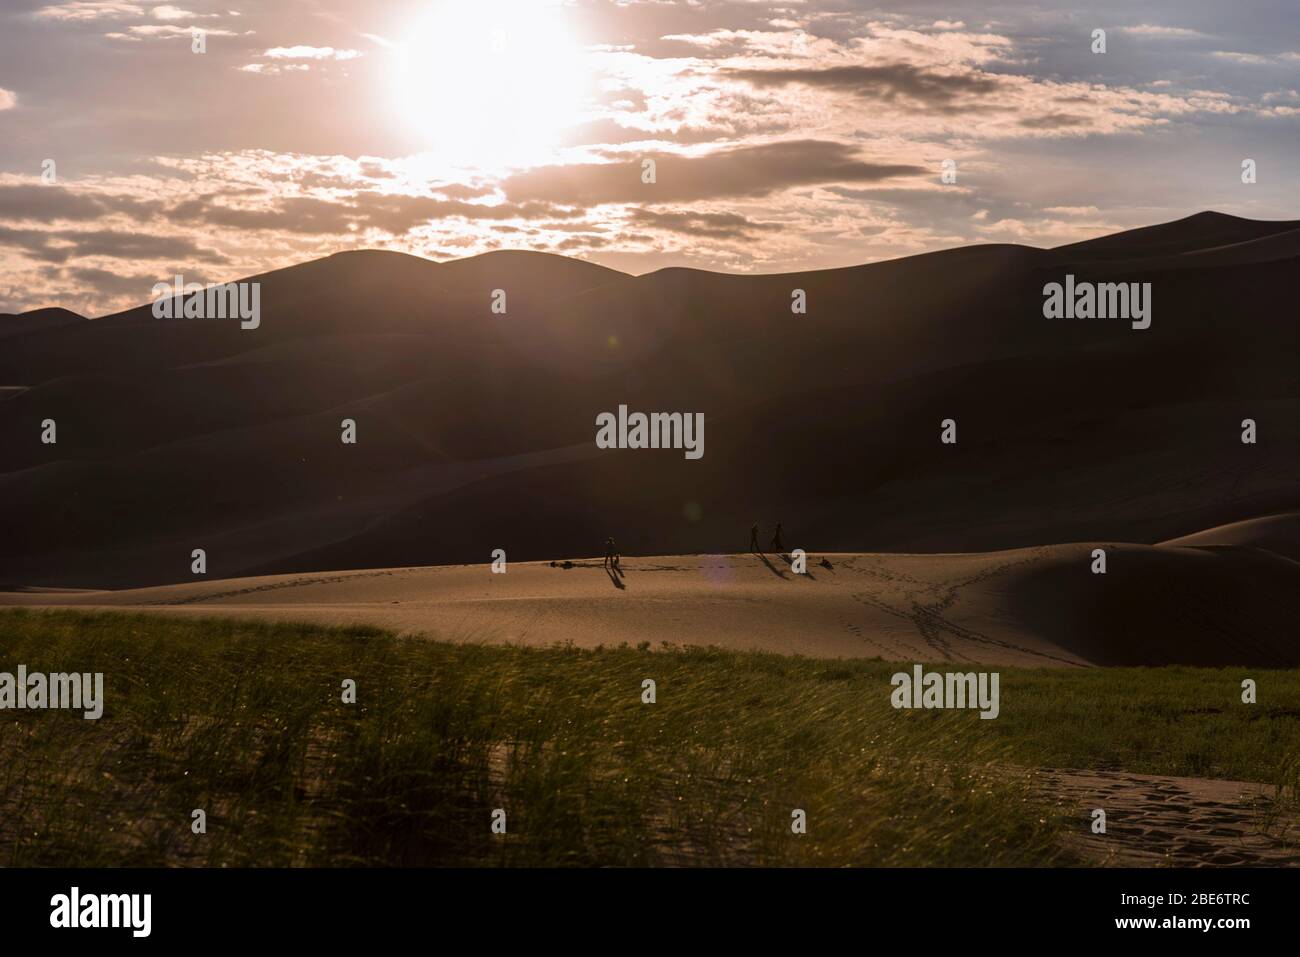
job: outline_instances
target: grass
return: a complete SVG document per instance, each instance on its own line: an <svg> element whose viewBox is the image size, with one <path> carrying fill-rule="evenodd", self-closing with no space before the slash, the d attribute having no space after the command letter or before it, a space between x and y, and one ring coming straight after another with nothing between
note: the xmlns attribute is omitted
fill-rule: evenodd
<svg viewBox="0 0 1300 957"><path fill-rule="evenodd" d="M910 667L876 660L828 661L707 649L539 649L399 639L379 630L111 614L0 611L0 671L104 672L106 705L102 721L84 721L78 711L0 711L0 865L199 865L1019 865L1080 863L1066 835L1088 825L1036 791L1031 768L1047 766L1234 778L1270 783L1294 801L1300 751L1300 710L1300 672L1193 668L1052 670L1001 669L1001 717L982 721L974 711L900 711L889 706L890 675ZM1249 675L1259 683L1260 704L1240 704L1240 681ZM791 811L807 811L808 834L791 834ZM507 834L490 833L494 808L506 810ZM207 833L191 832L191 810L206 810ZM357 681L358 703L342 703L342 681ZM642 680L656 681L657 703L642 704Z"/></svg>

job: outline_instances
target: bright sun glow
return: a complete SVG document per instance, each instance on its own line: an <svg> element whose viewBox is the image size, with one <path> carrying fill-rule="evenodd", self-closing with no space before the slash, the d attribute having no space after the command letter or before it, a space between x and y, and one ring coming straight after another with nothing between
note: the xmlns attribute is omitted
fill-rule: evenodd
<svg viewBox="0 0 1300 957"><path fill-rule="evenodd" d="M413 25L397 52L396 103L405 121L428 138L430 147L443 162L491 169L545 161L561 132L581 120L590 84L581 47L569 29L567 9L546 0L450 0L436 4L428 15Z"/></svg>

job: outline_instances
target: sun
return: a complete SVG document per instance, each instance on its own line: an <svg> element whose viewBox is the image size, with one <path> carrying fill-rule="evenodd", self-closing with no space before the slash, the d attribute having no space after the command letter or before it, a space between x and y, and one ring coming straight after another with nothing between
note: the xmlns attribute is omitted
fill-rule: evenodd
<svg viewBox="0 0 1300 957"><path fill-rule="evenodd" d="M543 161L564 130L582 121L590 86L583 50L568 21L571 11L561 4L547 0L443 0L409 28L395 50L394 102L404 122L425 137L442 162L491 170Z"/></svg>

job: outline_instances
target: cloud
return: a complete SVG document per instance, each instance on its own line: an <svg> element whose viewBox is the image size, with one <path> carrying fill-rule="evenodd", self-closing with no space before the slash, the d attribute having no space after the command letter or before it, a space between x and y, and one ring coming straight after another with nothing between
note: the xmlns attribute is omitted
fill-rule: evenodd
<svg viewBox="0 0 1300 957"><path fill-rule="evenodd" d="M1257 54L1229 51L1212 51L1212 56L1238 63L1253 65L1292 65L1300 62L1300 52L1289 51L1276 54Z"/></svg>
<svg viewBox="0 0 1300 957"><path fill-rule="evenodd" d="M74 231L53 231L0 227L0 245L21 249L31 258L53 263L65 263L71 258L95 256L130 260L149 259L168 259L174 261L202 261L219 263L227 261L225 256L213 250L201 247L192 240L147 234L123 232L110 230Z"/></svg>
<svg viewBox="0 0 1300 957"><path fill-rule="evenodd" d="M0 87L0 110L4 110L12 108L16 105L17 100L17 96L15 92Z"/></svg>
<svg viewBox="0 0 1300 957"><path fill-rule="evenodd" d="M1158 38L1177 39L1185 39L1206 38L1207 35L1196 30L1185 28L1146 24L1120 27L1121 32Z"/></svg>
<svg viewBox="0 0 1300 957"><path fill-rule="evenodd" d="M604 118L571 127L562 134L561 141L566 145L614 145L661 140L667 138L677 138L661 131L653 131L626 126L612 118Z"/></svg>
<svg viewBox="0 0 1300 957"><path fill-rule="evenodd" d="M395 235L403 235L418 227L448 219L481 220L537 219L567 215L550 204L537 202L485 204L432 196L392 194L362 191L339 200L305 196L275 199L253 206L234 207L214 202L210 195L179 202L167 211L168 219L204 226L244 230L265 230L306 235L340 235L376 229Z"/></svg>
<svg viewBox="0 0 1300 957"><path fill-rule="evenodd" d="M160 5L152 8L151 13L155 19L164 20L176 20L218 17L220 14L199 14L171 5Z"/></svg>
<svg viewBox="0 0 1300 957"><path fill-rule="evenodd" d="M34 15L38 19L66 22L81 22L144 15L144 9L139 5L111 0L76 0L71 2L43 7L37 10Z"/></svg>
<svg viewBox="0 0 1300 957"><path fill-rule="evenodd" d="M337 234L347 232L356 220L356 212L349 206L342 203L308 197L294 197L255 207L232 207L212 202L208 196L180 202L167 212L173 220L191 222L205 226L247 230L271 229L304 234Z"/></svg>
<svg viewBox="0 0 1300 957"><path fill-rule="evenodd" d="M35 258L42 258L48 261L66 261L67 253L60 254L56 251L53 255L46 253L47 248L52 234L43 230L31 229L16 229L0 225L0 246L5 246L21 249L28 253L35 254Z"/></svg>
<svg viewBox="0 0 1300 957"><path fill-rule="evenodd" d="M1056 112L1043 115L1022 118L1018 121L1020 126L1032 130L1055 130L1086 127L1092 123L1091 119L1084 115Z"/></svg>
<svg viewBox="0 0 1300 957"><path fill-rule="evenodd" d="M290 47L275 47L266 50L259 56L281 62L273 63L249 63L237 68L243 72L266 75L276 75L287 72L306 72L312 69L309 63L299 61L344 61L354 59L365 55L360 51L350 49L297 45Z"/></svg>
<svg viewBox="0 0 1300 957"><path fill-rule="evenodd" d="M744 239L761 232L778 230L782 228L780 223L756 222L738 214L676 210L660 212L646 209L634 209L628 217L629 221L638 225L689 236L719 239Z"/></svg>
<svg viewBox="0 0 1300 957"><path fill-rule="evenodd" d="M268 58L277 59L321 59L344 60L356 58L363 55L360 51L349 49L338 49L330 47L317 47L301 45L290 47L277 47L268 49L261 55Z"/></svg>
<svg viewBox="0 0 1300 957"><path fill-rule="evenodd" d="M566 206L591 206L607 203L642 203L687 202L720 197L763 196L788 187L835 182L872 182L927 173L924 168L908 164L878 164L859 159L853 146L831 141L799 140L725 149L701 156L660 153L630 156L623 162L542 167L508 177L501 188L512 201L544 201ZM644 159L653 159L656 165L656 182L648 185L641 180Z"/></svg>
<svg viewBox="0 0 1300 957"><path fill-rule="evenodd" d="M34 75L12 81L24 109L0 113L0 127L33 108L63 119L49 127L42 150L70 172L55 186L37 185L35 175L0 174L0 294L15 302L28 292L99 314L125 286L110 277L170 268L167 254L228 257L223 273L248 275L348 248L380 246L440 258L478 253L508 243L533 249L598 250L601 263L646 270L674 264L750 272L832 267L992 239L1046 243L1084 238L1091 231L1186 215L1220 188L1222 144L1243 140L1272 169L1300 103L1291 75L1300 57L1285 31L1197 8L1194 31L1134 16L1111 28L1144 54L1114 73L1078 43L1078 21L1058 3L1029 14L1000 6L993 22L969 5L899 14L841 1L606 5L585 24L582 64L592 81L582 104L527 167L505 172L488 162L458 165L376 112L369 84L331 84L331 75L389 58L392 43L352 17L301 16L320 3L251 5L241 18L219 5L175 0L84 2L30 0L25 24L0 36L0 63L28 44L61 44L69 31L101 47L103 33L125 41L182 39L207 23L236 31L201 84L152 82L153 58L127 60L87 43L84 58L44 48L70 71L61 85ZM1274 177L1230 211L1295 216L1294 199ZM193 133L194 96L239 111ZM959 163L960 186L937 182L943 159ZM190 247L148 245L122 236L176 237ZM641 183L642 158L657 162L657 183ZM104 71L96 56L113 56L124 69ZM1129 170L1124 177L1097 177L1097 168ZM14 94L0 91L0 110L14 107Z"/></svg>
<svg viewBox="0 0 1300 957"><path fill-rule="evenodd" d="M55 185L13 184L0 184L0 221L29 221L45 223L58 220L73 221L92 221L117 212L137 221L143 221L153 216L161 207L160 202L144 200L131 196L101 192L92 194Z"/></svg>
<svg viewBox="0 0 1300 957"><path fill-rule="evenodd" d="M60 270L62 276L84 286L89 286L98 294L142 300L151 294L152 286L158 281L156 276L143 275L139 276L130 276L104 269L91 267L68 267Z"/></svg>
<svg viewBox="0 0 1300 957"><path fill-rule="evenodd" d="M181 37L188 39L192 37L196 29L201 29L203 33L209 36L237 36L233 32L225 30L205 27L200 28L158 24L129 26L128 33L114 32L104 35L111 39L133 41L137 41L142 38L157 39L165 39Z"/></svg>
<svg viewBox="0 0 1300 957"><path fill-rule="evenodd" d="M267 75L276 75L286 72L305 72L311 69L310 64L300 63L287 63L282 66L273 64L251 63L236 68L242 72Z"/></svg>
<svg viewBox="0 0 1300 957"><path fill-rule="evenodd" d="M902 99L934 109L951 110L962 108L966 97L990 95L999 89L999 83L994 76L971 73L941 73L904 63L873 66L849 65L817 69L750 69L726 71L726 75L761 88L787 86L793 84L851 94L860 97L890 102Z"/></svg>
<svg viewBox="0 0 1300 957"><path fill-rule="evenodd" d="M355 211L366 225L400 235L420 226L450 218L474 221L485 220L533 219L569 215L547 202L536 202L484 204L420 196L386 195L367 193L356 196Z"/></svg>

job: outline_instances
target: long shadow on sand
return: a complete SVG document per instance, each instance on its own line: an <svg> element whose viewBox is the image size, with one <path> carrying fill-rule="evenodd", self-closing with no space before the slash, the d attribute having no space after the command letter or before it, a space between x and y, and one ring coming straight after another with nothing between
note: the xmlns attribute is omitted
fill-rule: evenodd
<svg viewBox="0 0 1300 957"><path fill-rule="evenodd" d="M785 572L777 568L772 564L764 553L760 552L756 553L766 567L776 576L783 579L787 579L787 576Z"/></svg>
<svg viewBox="0 0 1300 957"><path fill-rule="evenodd" d="M785 554L778 554L779 558L788 565L792 565L792 556ZM805 571L800 574L810 580L816 580L810 569L805 568Z"/></svg>

